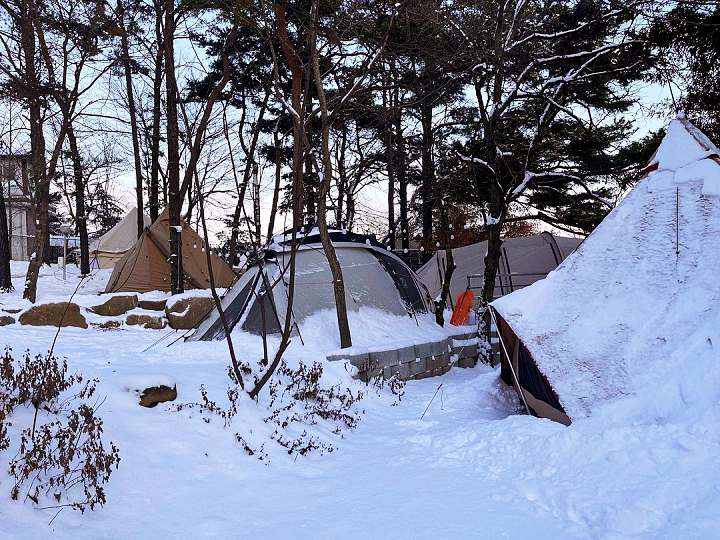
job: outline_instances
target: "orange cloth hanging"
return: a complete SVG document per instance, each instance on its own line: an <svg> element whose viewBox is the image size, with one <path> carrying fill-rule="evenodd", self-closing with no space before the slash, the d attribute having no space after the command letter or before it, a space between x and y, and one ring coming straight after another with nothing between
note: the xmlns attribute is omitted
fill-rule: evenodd
<svg viewBox="0 0 720 540"><path fill-rule="evenodd" d="M450 320L450 324L457 326L464 325L466 322L474 301L475 295L471 290L467 290L461 294L460 294L456 302L454 311Z"/></svg>

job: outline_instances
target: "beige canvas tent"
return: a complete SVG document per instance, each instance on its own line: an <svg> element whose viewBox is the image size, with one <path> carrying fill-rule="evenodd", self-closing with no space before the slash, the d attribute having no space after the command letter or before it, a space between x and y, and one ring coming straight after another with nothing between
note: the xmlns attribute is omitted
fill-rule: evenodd
<svg viewBox="0 0 720 540"><path fill-rule="evenodd" d="M151 226L147 227L142 235L116 265L104 292L122 292L126 291L143 292L155 290L166 291L171 290L169 255L169 227L168 210L166 209ZM210 287L204 242L188 224L181 220L182 228L182 253L185 288L206 288ZM235 279L235 275L231 268L219 257L212 254L211 258L216 287L229 287Z"/></svg>
<svg viewBox="0 0 720 540"><path fill-rule="evenodd" d="M525 287L543 278L560 264L582 242L581 238L554 236L547 232L531 236L508 238L504 240L501 251L500 266L495 285L494 299ZM450 291L454 300L469 287L477 292L483 287L484 259L487 252L487 241L453 249L453 255L456 268L451 278ZM445 250L439 250L429 261L418 270L417 274L432 296L436 297L440 294L446 269Z"/></svg>
<svg viewBox="0 0 720 540"><path fill-rule="evenodd" d="M106 233L91 243L90 248L90 254L91 266L94 268L107 269L112 269L115 265L133 246L137 239L137 209L133 208L126 216ZM152 223L147 215L143 215L144 226L147 227Z"/></svg>

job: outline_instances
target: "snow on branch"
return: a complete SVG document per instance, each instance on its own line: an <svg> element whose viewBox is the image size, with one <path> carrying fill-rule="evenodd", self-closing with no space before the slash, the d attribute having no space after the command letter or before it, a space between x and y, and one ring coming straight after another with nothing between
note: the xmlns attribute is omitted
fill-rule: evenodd
<svg viewBox="0 0 720 540"><path fill-rule="evenodd" d="M550 63L555 61L579 58L591 57L576 69L569 71L564 77L554 77L547 79L543 84L543 88L557 84L565 84L577 80L584 70L596 60L602 56L616 49L625 47L631 44L641 42L638 40L629 40L618 43L608 44L594 49L563 55L558 55L537 59L530 62L523 70L515 81L512 88L506 97L498 107L494 107L492 111L493 115L498 116L503 113L518 96L521 85L530 72L535 68L543 64Z"/></svg>
<svg viewBox="0 0 720 540"><path fill-rule="evenodd" d="M619 43L613 43L607 44L592 50L588 50L572 53L541 58L536 61L537 64L542 64L562 60L581 58L587 56L596 56L600 53L605 53L617 48L621 48L633 43L640 43L640 40L629 40L627 41L623 41Z"/></svg>
<svg viewBox="0 0 720 540"><path fill-rule="evenodd" d="M482 165L491 171L495 175L496 173L490 164L480 158L476 157L466 156L457 151L458 157L463 161L472 163L476 163Z"/></svg>
<svg viewBox="0 0 720 540"><path fill-rule="evenodd" d="M507 51L511 51L515 48L534 39L554 39L566 36L578 32L591 25L605 19L613 17L621 13L621 10L614 10L596 19L582 23L574 28L562 31L551 33L545 33L535 32L511 44L507 49Z"/></svg>
<svg viewBox="0 0 720 540"><path fill-rule="evenodd" d="M559 171L549 171L537 172L526 171L523 181L512 191L508 200L510 202L516 200L526 189L531 182L541 183L553 182L565 179L571 180L583 189L589 197L598 202L609 209L613 209L613 204L594 193L586 183L584 179L576 175ZM545 178L544 182L540 179Z"/></svg>

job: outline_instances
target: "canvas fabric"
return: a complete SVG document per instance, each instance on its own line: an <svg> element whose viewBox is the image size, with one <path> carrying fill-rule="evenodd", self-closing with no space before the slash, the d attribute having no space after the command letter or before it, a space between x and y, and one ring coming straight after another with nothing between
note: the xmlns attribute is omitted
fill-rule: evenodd
<svg viewBox="0 0 720 540"><path fill-rule="evenodd" d="M560 264L581 242L582 238L556 237L547 232L526 237L508 238L503 241L498 275L494 291L495 298L527 286L543 278ZM468 288L468 275L483 275L485 267L484 259L487 252L487 240L475 244L453 249L453 256L456 267L450 281L450 290L453 300ZM432 296L436 297L440 294L447 264L445 250L439 250L429 261L418 270L417 274ZM483 278L473 278L470 283L472 288L482 288Z"/></svg>
<svg viewBox="0 0 720 540"><path fill-rule="evenodd" d="M147 228L143 234L116 265L104 292L146 292L154 290L171 291L169 255L169 217L167 208L151 226ZM210 284L204 242L194 230L181 219L182 231L181 235L183 268L185 279L185 288L209 288ZM211 254L211 261L216 287L227 288L234 282L235 275L231 268L219 257Z"/></svg>
<svg viewBox="0 0 720 540"><path fill-rule="evenodd" d="M125 217L101 237L93 241L90 245L90 253L91 263L94 267L102 269L113 268L116 263L133 247L138 238L137 231L137 209L133 208ZM143 215L144 227L150 226L151 222L149 216Z"/></svg>

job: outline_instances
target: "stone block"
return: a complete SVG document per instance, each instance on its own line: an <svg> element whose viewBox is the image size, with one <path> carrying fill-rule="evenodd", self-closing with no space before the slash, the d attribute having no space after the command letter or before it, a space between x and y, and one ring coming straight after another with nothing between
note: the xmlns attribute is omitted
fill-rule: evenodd
<svg viewBox="0 0 720 540"><path fill-rule="evenodd" d="M142 309L154 311L162 311L165 309L167 301L166 299L155 300L145 299L140 299L138 302L138 306Z"/></svg>
<svg viewBox="0 0 720 540"><path fill-rule="evenodd" d="M166 321L162 317L140 314L129 314L126 319L126 324L133 326L141 326L147 329L163 329L166 325Z"/></svg>
<svg viewBox="0 0 720 540"><path fill-rule="evenodd" d="M433 348L431 343L421 343L419 344L415 344L414 348L415 350L415 358L425 358L429 357L433 355Z"/></svg>
<svg viewBox="0 0 720 540"><path fill-rule="evenodd" d="M423 372L427 370L426 359L418 359L408 363L409 364L411 376L414 376Z"/></svg>
<svg viewBox="0 0 720 540"><path fill-rule="evenodd" d="M77 304L64 302L56 303L41 304L33 306L29 309L21 314L19 320L21 324L35 326L74 327L87 328L88 325Z"/></svg>
<svg viewBox="0 0 720 540"><path fill-rule="evenodd" d="M370 363L376 363L380 367L391 366L399 364L398 354L398 350L390 350L386 351L369 352Z"/></svg>
<svg viewBox="0 0 720 540"><path fill-rule="evenodd" d="M183 298L166 307L165 312L170 327L174 329L186 330L196 328L205 317L216 307L213 298L209 297L191 297L189 298Z"/></svg>
<svg viewBox="0 0 720 540"><path fill-rule="evenodd" d="M124 314L138 306L138 299L137 295L118 295L110 298L102 304L94 306L88 308L88 311L103 316L118 316Z"/></svg>

